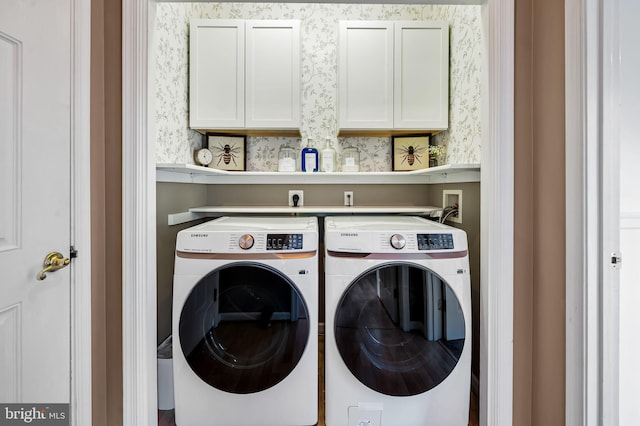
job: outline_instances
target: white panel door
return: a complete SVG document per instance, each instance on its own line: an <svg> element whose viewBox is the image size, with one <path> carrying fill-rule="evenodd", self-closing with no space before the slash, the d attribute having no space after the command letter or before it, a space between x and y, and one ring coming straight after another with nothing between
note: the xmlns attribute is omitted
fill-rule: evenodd
<svg viewBox="0 0 640 426"><path fill-rule="evenodd" d="M295 129L300 128L301 101L300 103L300 20L250 20L246 22L245 87L246 92L245 103L245 124L247 128L258 129L268 128Z"/></svg>
<svg viewBox="0 0 640 426"><path fill-rule="evenodd" d="M339 101L339 128L344 129L393 129L393 65L394 55L393 48L394 26L392 21L339 21L339 52L338 69L339 79L338 83Z"/></svg>
<svg viewBox="0 0 640 426"><path fill-rule="evenodd" d="M619 389L619 425L636 425L640 416L640 406L638 398L638 383L640 383L640 371L637 364L640 354L640 194L638 187L640 180L640 119L640 54L637 43L640 38L640 29L637 24L640 19L640 3L636 0L620 0L620 92L620 251L622 255L622 268L620 268L620 303L619 356L620 360Z"/></svg>
<svg viewBox="0 0 640 426"><path fill-rule="evenodd" d="M70 403L70 267L47 274L43 281L35 278L43 267L43 261L48 252L57 251L69 258L70 242L71 80L71 5L69 0L6 0L0 4L0 403Z"/></svg>

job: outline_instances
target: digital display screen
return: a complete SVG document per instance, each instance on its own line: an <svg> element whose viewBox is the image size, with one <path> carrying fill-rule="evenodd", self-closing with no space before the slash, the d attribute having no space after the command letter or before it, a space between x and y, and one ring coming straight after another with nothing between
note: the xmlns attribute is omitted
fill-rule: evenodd
<svg viewBox="0 0 640 426"><path fill-rule="evenodd" d="M303 234L268 234L266 242L266 250L301 250L303 247Z"/></svg>
<svg viewBox="0 0 640 426"><path fill-rule="evenodd" d="M454 249L453 236L452 234L417 234L418 242L418 250L433 250Z"/></svg>

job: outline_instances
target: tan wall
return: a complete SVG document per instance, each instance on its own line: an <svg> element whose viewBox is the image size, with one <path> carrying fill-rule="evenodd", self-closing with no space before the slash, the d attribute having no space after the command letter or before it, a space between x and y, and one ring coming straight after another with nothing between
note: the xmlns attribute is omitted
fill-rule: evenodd
<svg viewBox="0 0 640 426"><path fill-rule="evenodd" d="M176 236L179 231L188 227L193 226L201 221L172 226L168 226L168 215L186 211L191 207L207 205L207 186L203 185L172 183L157 183L156 188L156 196L157 200L156 207L157 279L157 342L161 342L171 334L174 260Z"/></svg>
<svg viewBox="0 0 640 426"><path fill-rule="evenodd" d="M92 334L93 426L117 426L122 424L122 290L121 235L122 231L121 174L121 66L121 15L120 2L107 2L103 0L92 0L91 43L91 185L92 231Z"/></svg>
<svg viewBox="0 0 640 426"><path fill-rule="evenodd" d="M208 201L210 205L286 205L288 201L288 190L293 189L304 190L304 205L309 206L343 206L343 197L344 191L354 191L354 205L364 206L427 205L428 193L423 185L361 185L210 185L208 192Z"/></svg>
<svg viewBox="0 0 640 426"><path fill-rule="evenodd" d="M555 0L516 0L515 157L515 223L514 246L515 250L514 281L514 425L563 425L565 417L565 263L564 120L564 2Z"/></svg>
<svg viewBox="0 0 640 426"><path fill-rule="evenodd" d="M514 154L515 172L514 214L515 218L514 245L514 388L513 425L529 426L532 424L532 366L533 344L532 334L533 326L532 306L533 294L533 253L532 244L534 228L533 202L532 145L532 82L532 42L531 1L519 1L516 6L515 95L515 150Z"/></svg>

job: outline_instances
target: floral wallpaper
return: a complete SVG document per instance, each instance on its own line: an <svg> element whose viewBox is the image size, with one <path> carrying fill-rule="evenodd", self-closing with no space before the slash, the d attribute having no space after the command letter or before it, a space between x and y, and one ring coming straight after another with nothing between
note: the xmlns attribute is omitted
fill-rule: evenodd
<svg viewBox="0 0 640 426"><path fill-rule="evenodd" d="M480 163L481 127L480 95L481 91L481 69L483 46L481 26L480 6L466 5L402 5L354 4L251 3L158 3L155 26L155 102L157 163L193 163L193 150L200 147L204 136L188 128L188 26L191 18L232 19L301 19L302 69L302 134L304 138L312 138L317 149L324 147L326 136L337 134L337 51L339 20L442 20L450 23L450 104L449 129L434 136L434 144L446 145L446 152L440 163ZM353 137L334 139L334 145L339 157L344 146L353 145L360 149L360 171L390 171L392 166L390 138ZM285 143L301 149L301 138L271 137L247 137L247 171L277 171L278 149Z"/></svg>

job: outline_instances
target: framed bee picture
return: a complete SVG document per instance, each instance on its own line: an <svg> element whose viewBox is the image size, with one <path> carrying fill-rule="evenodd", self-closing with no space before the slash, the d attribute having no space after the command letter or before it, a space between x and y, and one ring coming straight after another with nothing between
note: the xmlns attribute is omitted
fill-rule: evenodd
<svg viewBox="0 0 640 426"><path fill-rule="evenodd" d="M245 152L246 136L242 135L232 135L207 133L206 137L207 141L207 148L211 151L213 158L208 167L222 170L233 171L244 171L246 167L246 157Z"/></svg>
<svg viewBox="0 0 640 426"><path fill-rule="evenodd" d="M392 142L393 171L407 171L423 169L429 167L429 135L418 135L416 136L393 136Z"/></svg>

